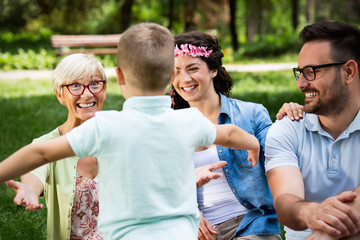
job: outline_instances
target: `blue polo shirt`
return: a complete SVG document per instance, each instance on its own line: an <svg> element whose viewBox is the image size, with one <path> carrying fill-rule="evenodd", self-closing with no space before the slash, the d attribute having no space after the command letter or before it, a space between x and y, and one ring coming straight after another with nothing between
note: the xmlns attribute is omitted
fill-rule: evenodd
<svg viewBox="0 0 360 240"><path fill-rule="evenodd" d="M267 136L265 153L266 159L266 171L283 166L294 166L299 168L303 178L305 190L305 199L311 201L320 202L329 197L334 196L345 190L354 190L360 183L360 149L359 145L360 141L360 110L355 118L345 131L336 139L323 130L318 119L318 116L314 114L304 114L304 118L299 121L291 121L286 117L279 121L276 121L270 129Z"/></svg>

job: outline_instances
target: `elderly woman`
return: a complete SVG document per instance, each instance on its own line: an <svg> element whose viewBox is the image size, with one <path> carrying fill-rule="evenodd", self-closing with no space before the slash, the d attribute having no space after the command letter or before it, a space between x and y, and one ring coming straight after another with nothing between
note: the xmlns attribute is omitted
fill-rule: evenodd
<svg viewBox="0 0 360 240"><path fill-rule="evenodd" d="M72 157L61 161L45 165L21 177L21 182L10 181L6 184L17 192L14 202L19 205L24 205L29 210L36 210L44 207L39 203L38 198L44 193L48 210L47 225L47 239L103 239L97 227L99 209L98 196L98 168L96 159L92 157L80 158ZM52 74L53 85L58 101L67 107L68 116L65 122L49 133L37 138L32 142L39 142L46 141L65 134L82 123L94 116L97 111L101 110L106 96L106 79L103 67L94 56L82 54L74 54L66 57L60 62Z"/></svg>

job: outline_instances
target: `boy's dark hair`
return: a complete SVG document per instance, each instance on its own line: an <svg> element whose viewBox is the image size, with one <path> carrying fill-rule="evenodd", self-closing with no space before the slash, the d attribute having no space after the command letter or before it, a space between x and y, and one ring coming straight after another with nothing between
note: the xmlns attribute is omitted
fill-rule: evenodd
<svg viewBox="0 0 360 240"><path fill-rule="evenodd" d="M218 70L217 74L213 80L215 91L230 97L230 91L233 85L233 80L229 74L222 65L222 58L224 55L219 44L217 39L212 36L199 31L189 31L191 32L182 33L175 36L175 45L179 46L182 44L191 44L198 47L207 47L207 50L213 50L209 57L200 57L207 65L210 70ZM174 108L177 109L189 107L189 104L174 90L175 94L174 99Z"/></svg>
<svg viewBox="0 0 360 240"><path fill-rule="evenodd" d="M360 32L358 28L345 23L339 22L331 22L325 21L323 22L315 23L307 26L300 32L299 37L303 44L314 41L329 41L331 45L330 53L334 61L343 61L354 60L358 62L360 59Z"/></svg>

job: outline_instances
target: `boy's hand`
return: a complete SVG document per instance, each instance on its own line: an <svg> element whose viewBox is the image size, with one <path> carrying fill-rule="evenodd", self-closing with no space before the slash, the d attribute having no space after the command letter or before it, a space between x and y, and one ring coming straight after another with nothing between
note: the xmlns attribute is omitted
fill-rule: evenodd
<svg viewBox="0 0 360 240"><path fill-rule="evenodd" d="M228 163L225 161L220 161L210 165L206 165L201 167L196 168L195 171L197 187L200 187L204 185L210 181L210 180L220 178L218 177L222 177L223 174L219 172L214 172L214 171L223 167Z"/></svg>
<svg viewBox="0 0 360 240"><path fill-rule="evenodd" d="M16 195L13 201L14 201L15 204L25 206L28 211L37 210L39 210L43 208L43 204L39 204L38 197L38 196L25 185L20 182L10 180L5 182L6 185L11 188L16 192Z"/></svg>
<svg viewBox="0 0 360 240"><path fill-rule="evenodd" d="M247 150L248 152L248 156L247 160L250 161L252 161L252 166L256 166L257 162L258 164L259 158L259 150Z"/></svg>

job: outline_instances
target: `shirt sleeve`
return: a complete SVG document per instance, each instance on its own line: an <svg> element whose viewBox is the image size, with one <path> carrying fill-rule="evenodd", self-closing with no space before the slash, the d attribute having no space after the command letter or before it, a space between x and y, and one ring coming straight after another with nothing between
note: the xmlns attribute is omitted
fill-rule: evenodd
<svg viewBox="0 0 360 240"><path fill-rule="evenodd" d="M72 130L66 134L67 139L72 149L76 155L80 158L90 156L96 157L98 153L101 148L101 141L99 131L97 120L96 116L95 116Z"/></svg>
<svg viewBox="0 0 360 240"><path fill-rule="evenodd" d="M214 143L214 142L216 138L216 128L214 124L201 113L198 109L194 108L194 111L197 111L196 118L201 120L200 122L200 126L201 132L202 130L201 136L206 136L202 138L201 139L200 146L208 146Z"/></svg>
<svg viewBox="0 0 360 240"><path fill-rule="evenodd" d="M286 117L281 120L276 122L271 126L269 130L266 138L265 149L265 168L266 172L274 168L285 166L292 166L299 167L297 153L298 139L297 137L298 133L294 127L295 124L300 124L297 122L292 122Z"/></svg>

